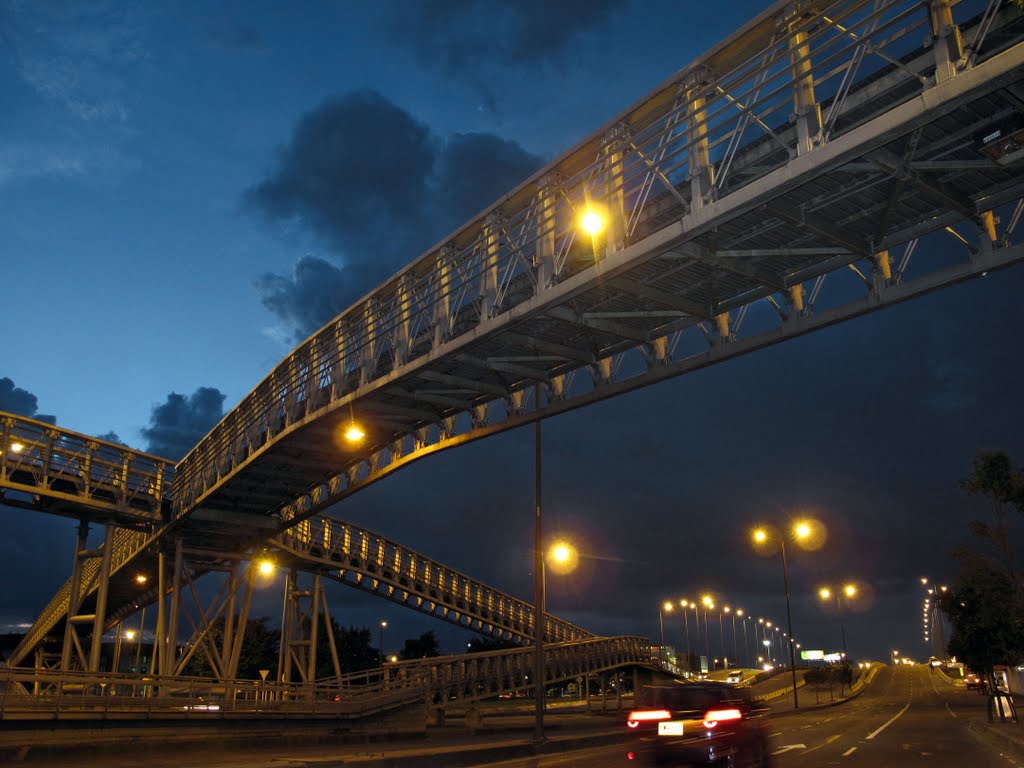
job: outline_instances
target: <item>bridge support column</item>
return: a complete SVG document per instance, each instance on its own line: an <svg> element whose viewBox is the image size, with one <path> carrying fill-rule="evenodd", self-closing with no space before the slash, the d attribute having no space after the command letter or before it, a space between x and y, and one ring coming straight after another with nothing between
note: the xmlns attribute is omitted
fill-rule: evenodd
<svg viewBox="0 0 1024 768"><path fill-rule="evenodd" d="M77 650L80 663L85 667L85 662L75 628L76 620L82 600L81 588L82 562L87 556L86 549L89 526L84 520L79 523L74 556L73 567L70 584L69 597L61 659L61 671L67 671L71 668L72 650Z"/></svg>
<svg viewBox="0 0 1024 768"><path fill-rule="evenodd" d="M98 582L97 589L97 599L93 619L93 624L88 671L97 673L100 664L106 605L109 588L109 579L115 527L108 524L105 529L100 565L97 575Z"/></svg>

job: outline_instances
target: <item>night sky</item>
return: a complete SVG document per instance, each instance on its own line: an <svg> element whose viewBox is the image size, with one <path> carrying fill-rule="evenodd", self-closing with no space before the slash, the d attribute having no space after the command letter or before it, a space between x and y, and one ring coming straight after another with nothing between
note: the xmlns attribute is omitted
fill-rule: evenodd
<svg viewBox="0 0 1024 768"><path fill-rule="evenodd" d="M670 0L446 0L313 3L81 3L0 1L0 261L5 321L0 366L0 408L179 459L299 341L504 192L603 124L767 5L753 1L711 4ZM582 546L579 571L549 578L550 610L600 634L657 634L660 601L714 592L720 601L778 621L784 618L779 560L753 555L747 537L752 524L814 514L830 533L819 551L791 553L794 631L805 647L838 648L838 627L814 597L818 585L853 578L867 587L846 621L851 654L884 658L893 647L922 656L920 576L952 581L957 573L951 550L970 541L966 523L985 511L957 487L978 449L1002 448L1024 463L1021 344L1023 272L1018 267L545 422L545 509L550 531L565 531ZM532 427L423 460L335 507L332 515L370 528L522 598L532 597ZM3 507L8 534L0 538L0 583L19 586L0 592L0 633L29 622L70 574L74 522ZM347 625L389 621L396 640L434 628L453 652L468 636L413 612L336 585L330 593L335 618ZM256 614L279 615L279 591L269 590L257 600ZM666 624L667 640L678 643L681 626Z"/></svg>

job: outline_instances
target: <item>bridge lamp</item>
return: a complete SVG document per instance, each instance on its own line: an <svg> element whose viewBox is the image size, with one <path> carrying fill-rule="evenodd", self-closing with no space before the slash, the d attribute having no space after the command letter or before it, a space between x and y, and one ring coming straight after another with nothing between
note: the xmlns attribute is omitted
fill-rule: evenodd
<svg viewBox="0 0 1024 768"><path fill-rule="evenodd" d="M135 582L140 585L145 585L148 581L148 577L144 574L139 573L135 577Z"/></svg>
<svg viewBox="0 0 1024 768"><path fill-rule="evenodd" d="M856 586L852 584L849 584L844 587L844 591L845 595L849 598L856 596L857 592Z"/></svg>
<svg viewBox="0 0 1024 768"><path fill-rule="evenodd" d="M604 230L606 225L603 213L597 208L593 206L588 206L581 215L579 221L579 225L582 230L592 237L596 237Z"/></svg>
<svg viewBox="0 0 1024 768"><path fill-rule="evenodd" d="M560 574L566 574L572 571L578 563L578 552L572 544L564 540L559 540L554 543L548 551L548 561L554 571Z"/></svg>
<svg viewBox="0 0 1024 768"><path fill-rule="evenodd" d="M353 443L357 443L363 440L366 436L364 431L352 420L344 433L344 436L346 440Z"/></svg>
<svg viewBox="0 0 1024 768"><path fill-rule="evenodd" d="M270 560L265 558L259 561L257 566L260 574L266 576L273 574L275 567L274 563Z"/></svg>
<svg viewBox="0 0 1024 768"><path fill-rule="evenodd" d="M136 632L133 630L126 630L124 634L125 639L131 641L135 638Z"/></svg>
<svg viewBox="0 0 1024 768"><path fill-rule="evenodd" d="M14 453L19 453L23 451L25 446L19 442L13 442L10 446L10 450Z"/></svg>

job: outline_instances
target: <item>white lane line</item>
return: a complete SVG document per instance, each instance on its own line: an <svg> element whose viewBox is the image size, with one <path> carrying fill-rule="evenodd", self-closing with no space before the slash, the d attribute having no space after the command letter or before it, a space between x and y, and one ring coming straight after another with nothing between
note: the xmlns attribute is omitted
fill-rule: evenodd
<svg viewBox="0 0 1024 768"><path fill-rule="evenodd" d="M841 755L845 757L849 756L854 753L857 749L857 746L853 746Z"/></svg>
<svg viewBox="0 0 1024 768"><path fill-rule="evenodd" d="M946 708L949 712L949 714L955 718L958 718L958 715L951 710L948 699L945 703Z"/></svg>
<svg viewBox="0 0 1024 768"><path fill-rule="evenodd" d="M867 740L872 740L902 715L910 706L910 701L909 703L888 721L866 737Z"/></svg>
<svg viewBox="0 0 1024 768"><path fill-rule="evenodd" d="M775 738L775 737L783 735L784 732L777 732L779 733L770 734L769 738Z"/></svg>

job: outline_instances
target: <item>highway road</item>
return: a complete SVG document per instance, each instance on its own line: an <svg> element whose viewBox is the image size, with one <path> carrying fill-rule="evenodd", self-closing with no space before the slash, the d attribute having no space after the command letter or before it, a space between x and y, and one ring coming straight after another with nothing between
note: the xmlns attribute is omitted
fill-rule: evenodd
<svg viewBox="0 0 1024 768"><path fill-rule="evenodd" d="M771 718L770 739L774 768L816 768L824 766L868 766L875 768L1024 768L1024 726L1007 724L994 727L1017 735L1020 746L1007 742L985 727L985 697L951 685L926 666L884 668L858 697L834 706L787 711L783 708ZM356 745L337 743L304 743L297 732L283 743L228 747L215 739L202 744L179 744L157 738L145 743L107 747L101 753L87 747L57 755L30 753L15 756L15 761L38 768L74 768L101 765L110 768L327 768L338 766L365 768L561 768L580 765L588 768L639 767L637 762L628 760L629 738L623 714L609 712L599 717L572 715L551 718L551 735L575 736L574 741L604 745L530 757L528 722L514 735L501 730L448 741L441 734L424 740L403 740ZM800 699L806 706L813 702L813 694L805 688ZM282 723L282 731L290 731L289 724Z"/></svg>
<svg viewBox="0 0 1024 768"><path fill-rule="evenodd" d="M930 768L1010 768L1024 765L1024 750L1007 750L1005 742L977 727L985 717L985 696L950 686L926 666L885 668L859 697L837 706L786 713L772 719L771 742L774 768L817 768L825 766L870 766L874 768L908 768L915 765ZM601 768L638 765L625 759L625 744L546 758L485 764L507 768L550 768L574 766ZM1023 735L1021 725L1001 725Z"/></svg>

